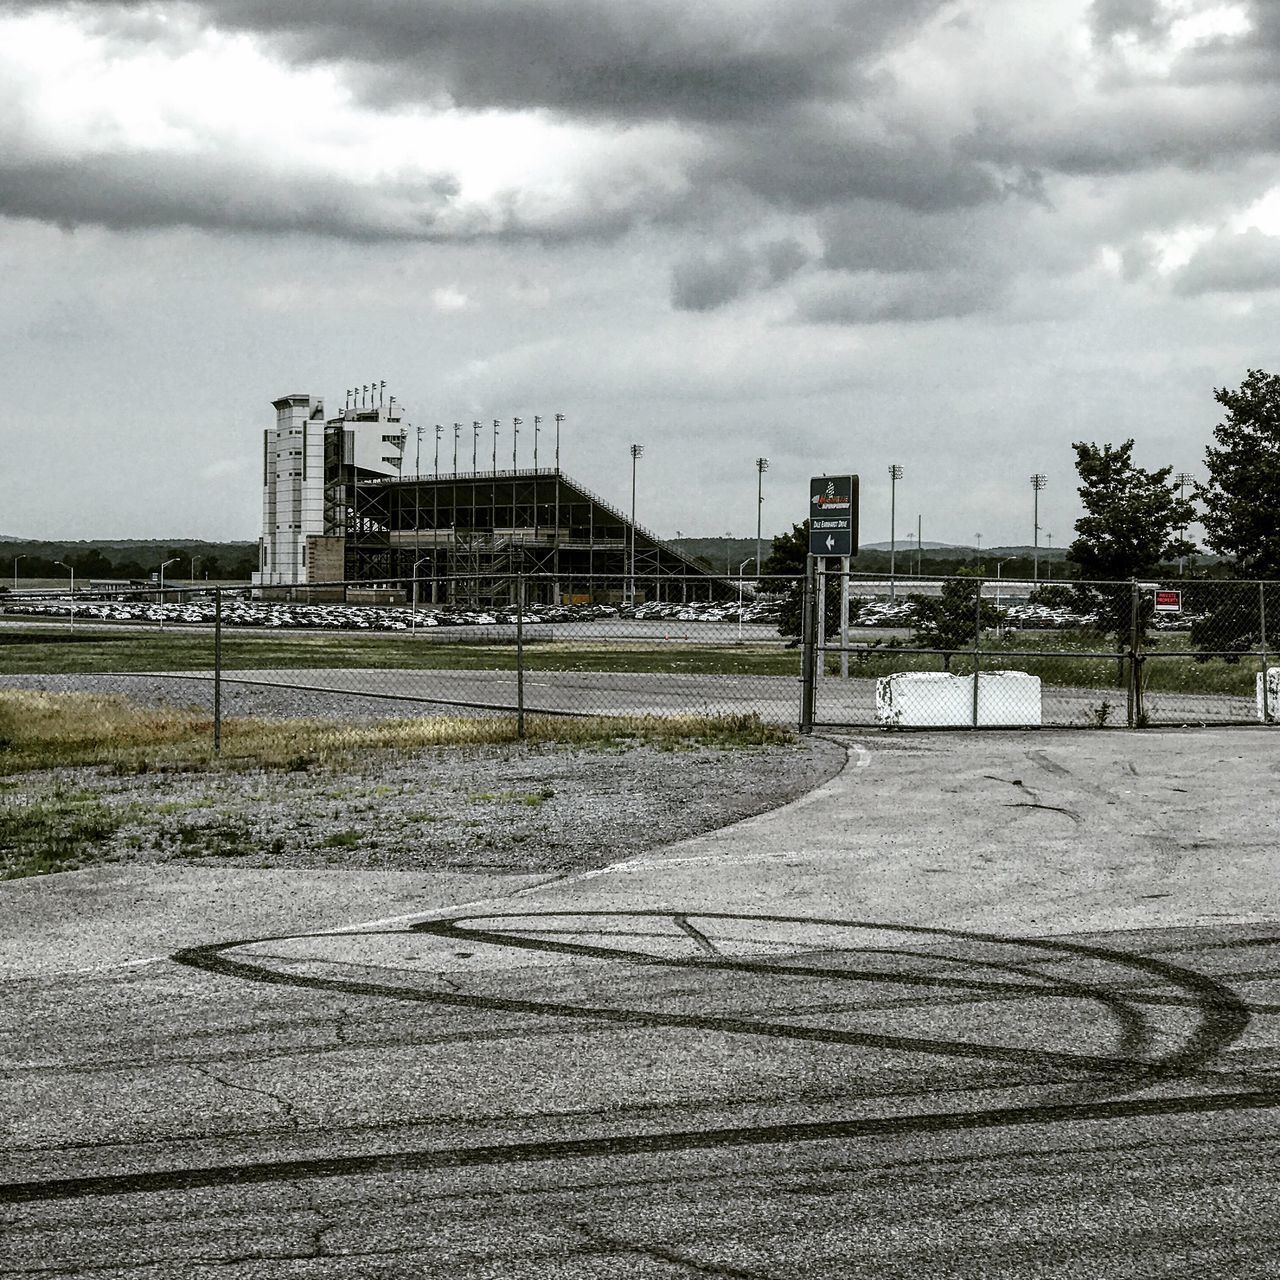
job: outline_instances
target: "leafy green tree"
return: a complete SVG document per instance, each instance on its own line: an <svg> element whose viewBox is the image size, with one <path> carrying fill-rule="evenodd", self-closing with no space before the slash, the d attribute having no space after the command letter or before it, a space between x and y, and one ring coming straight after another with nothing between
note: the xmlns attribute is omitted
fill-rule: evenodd
<svg viewBox="0 0 1280 1280"><path fill-rule="evenodd" d="M950 651L972 649L979 631L995 627L999 621L999 614L993 603L980 599L981 578L963 569L957 575L944 581L939 596L913 594L908 598L915 608L913 640L918 647ZM954 652L944 652L943 657L944 670L949 671Z"/></svg>
<svg viewBox="0 0 1280 1280"><path fill-rule="evenodd" d="M1280 577L1280 376L1251 368L1238 389L1216 388L1213 396L1226 412L1213 433L1215 443L1206 448L1207 483L1196 485L1196 495L1205 508L1201 518L1208 547L1228 559L1228 574L1233 579L1272 579ZM1191 642L1207 656L1208 652L1242 653L1257 647L1262 637L1262 606L1257 589L1221 582L1192 625ZM1267 614L1274 618L1279 601L1268 590Z"/></svg>
<svg viewBox="0 0 1280 1280"><path fill-rule="evenodd" d="M1196 496L1205 506L1201 519L1208 547L1230 559L1236 576L1251 578L1280 578L1280 376L1250 369L1239 389L1215 389L1214 398L1227 412L1213 432L1216 445L1207 446L1204 459L1210 479L1196 488Z"/></svg>
<svg viewBox="0 0 1280 1280"><path fill-rule="evenodd" d="M809 541L809 524L807 520L793 526L790 532L775 536L772 541L770 553L761 566L762 590L773 592L783 589L778 629L781 636L798 637L801 633L802 582L806 573ZM825 612L826 634L831 637L839 626L839 592L838 579L832 578L828 582ZM850 606L851 620L855 618L862 602L851 597ZM831 559L829 563L839 565L839 559ZM777 578L790 579L784 583Z"/></svg>
<svg viewBox="0 0 1280 1280"><path fill-rule="evenodd" d="M1134 442L1131 438L1119 446L1073 443L1080 482L1079 494L1086 513L1075 523L1076 537L1069 549L1069 558L1079 566L1082 582L1078 589L1081 607L1097 612L1101 631L1114 634L1121 649L1129 634L1132 606L1132 589L1123 580L1155 574L1159 566L1196 550L1181 532L1196 517L1192 503L1180 497L1171 484L1172 466L1149 471L1136 465L1132 457ZM1140 600L1139 628L1142 634L1151 615L1151 600Z"/></svg>

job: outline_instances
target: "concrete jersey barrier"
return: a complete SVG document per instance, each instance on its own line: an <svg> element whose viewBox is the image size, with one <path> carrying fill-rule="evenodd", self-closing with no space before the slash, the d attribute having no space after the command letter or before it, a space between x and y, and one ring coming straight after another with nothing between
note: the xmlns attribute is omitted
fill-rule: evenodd
<svg viewBox="0 0 1280 1280"><path fill-rule="evenodd" d="M971 727L975 726L973 677L939 673L897 673L878 679L876 691L877 719L884 726L908 728ZM978 680L976 726L981 727L1039 727L1042 722L1041 681L1039 677L1018 671L1000 670L980 673Z"/></svg>

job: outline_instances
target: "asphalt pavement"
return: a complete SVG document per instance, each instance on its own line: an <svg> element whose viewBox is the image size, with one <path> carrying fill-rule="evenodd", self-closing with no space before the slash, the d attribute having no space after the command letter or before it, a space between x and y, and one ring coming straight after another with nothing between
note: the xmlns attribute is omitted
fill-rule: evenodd
<svg viewBox="0 0 1280 1280"><path fill-rule="evenodd" d="M1280 977L1273 738L1257 731L876 736L848 739L849 763L839 776L786 808L608 868L550 880L315 873L91 872L1 886L2 1275L657 1277L1264 1277L1279 1269Z"/></svg>

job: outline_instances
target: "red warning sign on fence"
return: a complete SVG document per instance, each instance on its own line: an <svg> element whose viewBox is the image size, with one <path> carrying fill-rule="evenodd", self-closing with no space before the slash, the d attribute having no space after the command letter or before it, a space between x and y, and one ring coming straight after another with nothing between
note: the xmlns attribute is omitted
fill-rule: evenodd
<svg viewBox="0 0 1280 1280"><path fill-rule="evenodd" d="M1154 594L1154 606L1156 612L1171 613L1181 613L1181 590L1157 589Z"/></svg>

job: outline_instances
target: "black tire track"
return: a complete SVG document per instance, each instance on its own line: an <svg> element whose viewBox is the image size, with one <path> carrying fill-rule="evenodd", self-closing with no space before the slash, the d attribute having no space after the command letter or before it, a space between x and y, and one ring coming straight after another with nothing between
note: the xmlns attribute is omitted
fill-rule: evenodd
<svg viewBox="0 0 1280 1280"><path fill-rule="evenodd" d="M966 1131L1002 1127L1267 1109L1280 1106L1280 1087L1243 1092L1045 1102L983 1110L637 1134L260 1162L0 1184L0 1204L191 1190L203 1187L262 1184L318 1177L360 1177L556 1160L612 1158L747 1146ZM246 939L185 949L173 955L176 962L216 974L262 983L511 1013L815 1040L1077 1070L1127 1082L1129 1091L1195 1073L1244 1031L1250 1014L1242 999L1215 979L1161 960L1087 944L934 928L806 917L695 912L694 919L768 922L880 931L1036 950L1134 969L1184 991L1199 1016L1189 1036L1174 1052L1155 1060L1060 1053L1050 1050L845 1032L736 1018L703 1017L430 991L371 982L286 973L228 957L228 951L285 938ZM678 967L871 981L890 980L879 974L702 957L694 961L467 927L463 919L424 922L408 930L387 930L382 933L422 932L448 939ZM1005 994L1089 996L1115 1010L1116 993L1090 984L1059 980L1050 985L960 979L941 974L896 975L895 980L931 987L1001 988ZM655 910L498 913L475 919L675 918L677 912ZM1026 971L979 960L975 965ZM929 959L952 959L924 951Z"/></svg>

